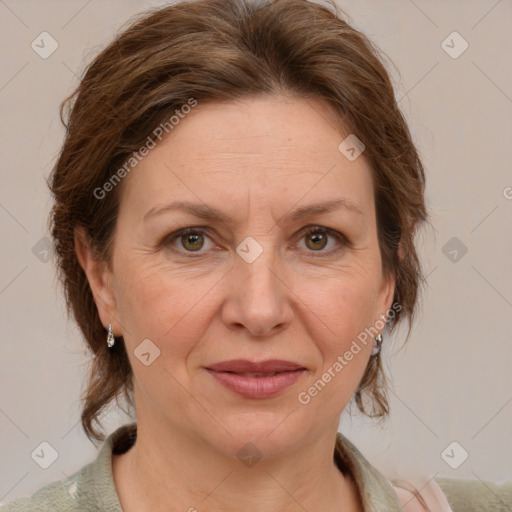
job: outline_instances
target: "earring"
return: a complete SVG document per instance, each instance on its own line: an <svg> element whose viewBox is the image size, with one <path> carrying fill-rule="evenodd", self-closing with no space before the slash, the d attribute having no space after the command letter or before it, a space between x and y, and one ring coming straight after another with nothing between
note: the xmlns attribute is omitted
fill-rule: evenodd
<svg viewBox="0 0 512 512"><path fill-rule="evenodd" d="M377 356L380 352L383 339L381 332L375 338L376 344L373 349L371 355L372 356Z"/></svg>
<svg viewBox="0 0 512 512"><path fill-rule="evenodd" d="M107 339L107 344L109 348L113 346L115 342L115 339L112 332L112 326L110 322L109 323Z"/></svg>

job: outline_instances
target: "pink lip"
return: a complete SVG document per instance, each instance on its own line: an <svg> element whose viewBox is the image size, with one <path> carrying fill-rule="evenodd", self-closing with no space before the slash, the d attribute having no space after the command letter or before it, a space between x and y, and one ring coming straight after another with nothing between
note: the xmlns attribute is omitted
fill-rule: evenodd
<svg viewBox="0 0 512 512"><path fill-rule="evenodd" d="M217 380L227 388L236 393L245 397L252 398L268 398L278 394L295 383L306 369L296 363L280 360L271 360L260 362L254 362L246 360L233 360L211 365L205 369ZM240 374L245 372L260 373L266 373L279 372L272 376L246 376Z"/></svg>

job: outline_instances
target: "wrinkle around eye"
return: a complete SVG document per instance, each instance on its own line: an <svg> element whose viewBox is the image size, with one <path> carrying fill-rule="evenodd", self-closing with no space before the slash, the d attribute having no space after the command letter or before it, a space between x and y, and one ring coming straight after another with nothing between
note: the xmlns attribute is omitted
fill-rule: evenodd
<svg viewBox="0 0 512 512"><path fill-rule="evenodd" d="M295 252L294 256L302 256L306 258L332 259L338 257L345 250L350 250L354 244L343 233L331 228L318 225L313 225L304 227L295 235L296 241L287 246ZM222 251L222 245L216 243L214 237L209 234L207 229L196 227L189 227L177 230L162 237L161 241L157 245L155 251L168 248L172 253L177 255L178 258L182 257L186 259L207 258L213 256L217 256L219 251ZM206 239L206 243L196 251L178 247L176 247L177 243L183 245L183 238L189 235L199 235ZM326 250L322 247L317 250L311 249L307 247L307 238L318 233L327 236L327 246L331 243L335 245L333 248Z"/></svg>

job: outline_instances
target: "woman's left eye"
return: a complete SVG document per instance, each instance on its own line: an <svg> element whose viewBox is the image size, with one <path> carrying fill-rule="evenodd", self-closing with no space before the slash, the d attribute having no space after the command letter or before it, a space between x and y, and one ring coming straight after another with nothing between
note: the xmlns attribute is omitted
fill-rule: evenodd
<svg viewBox="0 0 512 512"><path fill-rule="evenodd" d="M305 240L305 245L309 252L314 252L321 253L319 256L329 255L337 251L340 247L348 244L348 241L344 235L334 230L317 226L305 228L301 235L300 240ZM181 246L178 250L189 254L196 253L203 253L202 249L207 245L205 241L210 240L210 244L212 243L211 239L202 228L191 228L184 229L165 237L161 244L165 245L169 244L174 245L179 241ZM328 245L331 239L337 240L338 246L328 250L324 250Z"/></svg>
<svg viewBox="0 0 512 512"><path fill-rule="evenodd" d="M305 244L307 248L311 249L312 252L320 252L320 256L330 255L339 250L341 246L347 245L348 241L344 235L332 229L317 226L307 228L301 239L305 237ZM328 244L330 239L334 239L338 241L338 247L324 251L323 250Z"/></svg>

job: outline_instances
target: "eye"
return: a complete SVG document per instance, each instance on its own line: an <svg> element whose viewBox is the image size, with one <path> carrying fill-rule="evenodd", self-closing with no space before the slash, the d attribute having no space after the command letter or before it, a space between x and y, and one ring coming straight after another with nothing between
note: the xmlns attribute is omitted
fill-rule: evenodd
<svg viewBox="0 0 512 512"><path fill-rule="evenodd" d="M307 252L320 252L319 256L323 256L330 255L339 250L339 246L329 250L323 251L328 245L331 238L337 241L339 245L343 246L348 245L348 241L344 235L334 230L317 226L312 227L308 227L303 234L301 240L304 238L306 247L311 250Z"/></svg>
<svg viewBox="0 0 512 512"><path fill-rule="evenodd" d="M181 247L177 250L189 253L198 252L205 252L200 250L205 246L205 240L211 238L206 235L204 230L197 228L186 228L170 235L162 241L163 246L169 244L174 245L178 242Z"/></svg>

